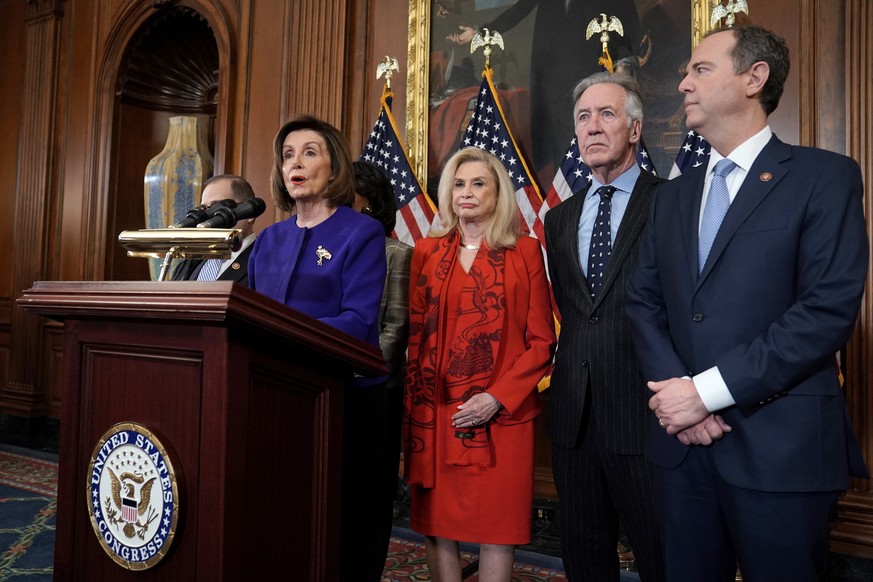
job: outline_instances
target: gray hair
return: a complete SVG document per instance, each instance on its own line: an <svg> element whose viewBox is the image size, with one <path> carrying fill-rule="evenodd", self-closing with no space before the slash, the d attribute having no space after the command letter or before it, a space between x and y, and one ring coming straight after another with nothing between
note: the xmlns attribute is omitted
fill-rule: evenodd
<svg viewBox="0 0 873 582"><path fill-rule="evenodd" d="M605 71L590 75L578 82L573 91L574 115L574 123L576 115L575 105L586 90L595 85L605 83L614 84L624 89L626 93L625 106L628 128L634 120L643 120L643 105L641 93L638 83L629 75L622 73L611 74Z"/></svg>

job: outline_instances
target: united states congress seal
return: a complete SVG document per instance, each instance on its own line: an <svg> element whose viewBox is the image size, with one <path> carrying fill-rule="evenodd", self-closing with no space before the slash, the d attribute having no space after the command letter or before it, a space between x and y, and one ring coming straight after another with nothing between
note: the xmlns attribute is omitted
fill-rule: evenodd
<svg viewBox="0 0 873 582"><path fill-rule="evenodd" d="M170 547L176 530L179 508L177 477L166 449L150 430L134 422L123 422L114 425L102 435L91 456L86 490L89 513L93 529L103 549L119 565L130 570L143 570L153 567L163 559Z"/></svg>

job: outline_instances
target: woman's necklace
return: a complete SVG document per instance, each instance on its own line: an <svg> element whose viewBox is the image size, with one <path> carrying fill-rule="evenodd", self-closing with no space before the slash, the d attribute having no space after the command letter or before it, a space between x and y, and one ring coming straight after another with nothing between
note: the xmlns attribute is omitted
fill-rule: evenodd
<svg viewBox="0 0 873 582"><path fill-rule="evenodd" d="M470 250L479 250L480 246L478 245L470 245L465 243L461 240L459 238L459 246L465 249Z"/></svg>

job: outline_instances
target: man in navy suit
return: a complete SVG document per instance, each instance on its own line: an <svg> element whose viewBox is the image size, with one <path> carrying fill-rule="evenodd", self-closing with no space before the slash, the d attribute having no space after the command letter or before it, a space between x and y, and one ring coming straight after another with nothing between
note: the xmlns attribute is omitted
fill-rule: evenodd
<svg viewBox="0 0 873 582"><path fill-rule="evenodd" d="M786 145L771 133L767 119L778 103L790 64L785 40L755 25L713 30L694 50L679 88L685 96L686 122L713 146L709 162L658 188L642 243L638 268L629 280L626 310L631 322L634 344L651 392L651 418L647 454L654 467L655 497L668 580L733 580L737 561L745 581L816 580L824 575L829 520L838 495L849 485L849 475L867 476L849 421L833 355L846 343L854 327L867 274L868 248L862 204L862 181L858 165L849 158L822 150Z"/></svg>
<svg viewBox="0 0 873 582"><path fill-rule="evenodd" d="M644 457L648 411L645 383L630 341L629 323L623 311L626 281L636 265L641 237L652 195L662 180L640 169L635 158L642 130L643 108L639 87L631 77L603 72L582 79L573 91L578 149L592 173L591 184L548 212L545 219L549 272L555 298L561 317L561 332L549 391L548 430L552 443L552 467L561 506L560 523L563 562L569 581L618 581L620 572L617 548L620 519L632 547L643 582L663 580L658 534L655 522L650 470Z"/></svg>
<svg viewBox="0 0 873 582"><path fill-rule="evenodd" d="M171 280L193 280L200 281L231 280L248 287L247 262L255 239L254 226L255 218L238 221L235 227L241 231L242 244L239 250L233 252L228 260L214 259L189 259L181 261L172 274ZM255 197L252 187L244 178L234 175L224 174L209 178L204 184L201 199L201 205L208 207L221 200L230 199L239 204ZM217 269L210 270L208 266L210 261L215 261Z"/></svg>

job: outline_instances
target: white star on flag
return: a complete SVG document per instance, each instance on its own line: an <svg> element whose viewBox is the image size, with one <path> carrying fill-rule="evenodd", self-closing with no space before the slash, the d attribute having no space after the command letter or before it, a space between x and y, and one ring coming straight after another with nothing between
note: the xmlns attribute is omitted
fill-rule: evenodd
<svg viewBox="0 0 873 582"><path fill-rule="evenodd" d="M710 144L698 134L692 130L689 130L677 156L668 178L672 179L686 172L691 168L707 164L710 152Z"/></svg>

